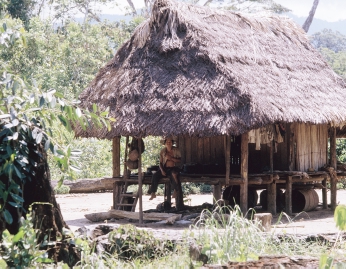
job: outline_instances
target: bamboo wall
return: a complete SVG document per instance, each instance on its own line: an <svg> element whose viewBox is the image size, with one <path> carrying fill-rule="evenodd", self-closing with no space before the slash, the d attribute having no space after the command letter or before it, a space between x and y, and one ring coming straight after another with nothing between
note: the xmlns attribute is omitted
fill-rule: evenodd
<svg viewBox="0 0 346 269"><path fill-rule="evenodd" d="M296 145L295 160L296 160L295 165L296 170L301 171L306 171L310 168L313 168L316 172L321 167L327 163L328 129L328 125L316 125L302 124L294 123L292 127L294 134L294 141Z"/></svg>
<svg viewBox="0 0 346 269"><path fill-rule="evenodd" d="M328 131L327 125L322 125L300 124L296 123L290 125L286 124L286 131L291 125L291 131L293 135L292 143L289 137L290 132L287 130L284 142L277 144L277 150L273 152L274 170L286 171L290 169L290 150L293 150L294 163L291 169L299 171L306 171L310 168L317 170L327 162L327 153ZM182 164L191 164L195 163L204 164L225 164L225 136L219 136L202 138L185 136L179 136L177 142L182 155ZM270 170L270 149L266 144L261 144L261 150L255 150L255 144L249 142L249 173L259 173ZM241 171L237 171L238 159L240 162L240 149L237 148L239 140L232 136L231 151L231 165L231 173L238 173Z"/></svg>
<svg viewBox="0 0 346 269"><path fill-rule="evenodd" d="M182 158L182 163L185 164L195 163L206 164L214 163L223 164L225 163L224 142L225 144L224 136L206 137L202 138L185 136L178 136L178 146L181 152Z"/></svg>

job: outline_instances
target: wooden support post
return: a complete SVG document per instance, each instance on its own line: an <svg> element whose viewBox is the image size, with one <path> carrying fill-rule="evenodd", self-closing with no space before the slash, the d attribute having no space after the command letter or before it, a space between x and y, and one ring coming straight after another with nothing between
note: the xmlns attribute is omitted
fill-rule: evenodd
<svg viewBox="0 0 346 269"><path fill-rule="evenodd" d="M142 167L142 140L140 136L138 139L138 149L139 153L138 164L138 180L139 184L138 188L139 202L139 223L142 224L143 224L143 212L142 193L142 184L143 180Z"/></svg>
<svg viewBox="0 0 346 269"><path fill-rule="evenodd" d="M289 152L288 157L288 169L289 171L293 171L294 169L295 158L294 147L294 138L293 125L294 124L290 123L286 126L288 126L287 135L288 139L287 140Z"/></svg>
<svg viewBox="0 0 346 269"><path fill-rule="evenodd" d="M267 201L268 211L274 215L276 214L276 184L274 180L271 184L268 184L268 188L267 195L268 193ZM273 146L274 148L273 142L271 142L270 151L270 163L271 181L273 178Z"/></svg>
<svg viewBox="0 0 346 269"><path fill-rule="evenodd" d="M241 185L240 192L240 208L244 215L247 211L248 207L248 133L245 133L241 135L241 163L240 174L243 184Z"/></svg>
<svg viewBox="0 0 346 269"><path fill-rule="evenodd" d="M291 215L292 215L292 176L288 176L286 183L285 200L285 210L286 214Z"/></svg>
<svg viewBox="0 0 346 269"><path fill-rule="evenodd" d="M112 172L113 177L119 177L120 175L120 137L114 137L112 141L112 156L113 170L113 174Z"/></svg>
<svg viewBox="0 0 346 269"><path fill-rule="evenodd" d="M226 178L225 182L227 187L230 183L230 160L231 142L231 137L230 135L226 135L225 138L225 156L226 174Z"/></svg>
<svg viewBox="0 0 346 269"><path fill-rule="evenodd" d="M337 168L337 164L336 145L336 129L335 127L331 127L330 134L330 165L334 168L335 172ZM337 187L336 189L337 182L337 178L333 176L331 176L331 208L333 211L336 207L337 193Z"/></svg>
<svg viewBox="0 0 346 269"><path fill-rule="evenodd" d="M322 187L323 185L322 192L322 197L323 205L323 209L327 209L328 208L327 195L327 178L325 178L322 182Z"/></svg>
<svg viewBox="0 0 346 269"><path fill-rule="evenodd" d="M169 205L171 204L171 183L169 182L165 184L165 190L166 200Z"/></svg>
<svg viewBox="0 0 346 269"><path fill-rule="evenodd" d="M212 202L215 202L221 199L221 184L219 183L215 185L213 185L213 197L214 201Z"/></svg>
<svg viewBox="0 0 346 269"><path fill-rule="evenodd" d="M113 187L113 209L117 209L117 205L120 201L120 197L122 186L122 185L117 182L114 182Z"/></svg>
<svg viewBox="0 0 346 269"><path fill-rule="evenodd" d="M123 177L124 179L128 178L127 173L127 168L126 163L127 159L128 147L129 140L129 136L126 136L125 148L124 157L124 168Z"/></svg>

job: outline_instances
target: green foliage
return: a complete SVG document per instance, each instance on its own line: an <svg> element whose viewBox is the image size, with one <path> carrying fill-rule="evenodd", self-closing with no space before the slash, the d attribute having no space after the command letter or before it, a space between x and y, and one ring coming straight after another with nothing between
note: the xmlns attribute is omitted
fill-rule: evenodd
<svg viewBox="0 0 346 269"><path fill-rule="evenodd" d="M335 52L327 48L321 48L320 51L321 53L324 57L333 70L338 74L343 77L346 78L346 50L337 52Z"/></svg>
<svg viewBox="0 0 346 269"><path fill-rule="evenodd" d="M108 240L109 238L110 246L108 250L111 254L116 255L119 259L128 260L134 260L138 259L143 260L148 260L165 256L170 255L174 252L174 244L170 241L161 241L155 238L152 233L144 230L138 229L132 225L122 225L117 229L109 233Z"/></svg>
<svg viewBox="0 0 346 269"><path fill-rule="evenodd" d="M77 160L82 151L73 149L69 146L60 146L55 139L52 127L54 123L58 122L70 132L72 131L71 124L78 124L84 129L90 122L100 127L106 125L110 128L106 121L109 112L100 112L95 105L95 111L81 110L78 106L78 102L65 99L63 95L52 89L43 92L37 85L35 80L26 80L18 76L11 74L6 71L7 66L1 66L4 70L0 78L0 153L0 220L11 224L13 220L8 208L14 207L21 211L24 200L22 190L24 185L35 180L37 166L41 159L46 159L45 153L50 150L59 168L71 178L75 178L75 172L79 171ZM10 29L4 22L0 29L1 37L4 42L0 46L4 52L6 48L11 48L17 44L17 40L25 40L20 38L20 29Z"/></svg>
<svg viewBox="0 0 346 269"><path fill-rule="evenodd" d="M340 230L345 231L346 229L346 205L338 205L335 210L334 215L334 219L336 223L336 225Z"/></svg>
<svg viewBox="0 0 346 269"><path fill-rule="evenodd" d="M330 29L325 29L312 35L310 39L311 39L311 43L318 49L322 48L326 48L333 51L337 53L341 51L346 51L346 36L336 31L336 32Z"/></svg>
<svg viewBox="0 0 346 269"><path fill-rule="evenodd" d="M11 235L6 229L2 235L2 241L0 251L0 256L6 263L8 267L13 268L24 268L31 267L40 263L50 263L54 262L50 259L48 259L48 253L44 250L39 250L39 245L37 245L37 232L34 228L32 223L32 219L31 212L28 213L25 219L21 217L21 226L17 234ZM45 241L45 245L49 242ZM1 266L1 258L0 260L0 268Z"/></svg>
<svg viewBox="0 0 346 269"><path fill-rule="evenodd" d="M33 14L34 8L36 1L34 0L8 0L4 1L0 1L0 14L6 12L10 14L12 18L17 18L21 20L26 25L28 25L29 21Z"/></svg>
<svg viewBox="0 0 346 269"><path fill-rule="evenodd" d="M240 208L237 206L232 210L226 207L218 207L212 212L207 210L203 211L198 222L191 230L192 236L196 234L196 244L202 247L201 253L208 257L208 263L213 264L223 264L231 261L242 262L251 260L255 260L259 256L267 254L274 255L286 255L290 256L299 255L310 255L315 256L326 250L327 246L314 242L308 242L293 235L279 238L275 234L275 230L271 233L264 233L262 232L260 223L242 215Z"/></svg>
<svg viewBox="0 0 346 269"><path fill-rule="evenodd" d="M59 188L58 184L54 189L54 193L57 194L68 194L70 190L70 187L65 185L61 185Z"/></svg>

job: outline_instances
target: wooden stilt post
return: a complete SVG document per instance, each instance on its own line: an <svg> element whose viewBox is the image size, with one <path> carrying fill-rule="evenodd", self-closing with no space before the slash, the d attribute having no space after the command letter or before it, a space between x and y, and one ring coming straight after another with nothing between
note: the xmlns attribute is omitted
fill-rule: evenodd
<svg viewBox="0 0 346 269"><path fill-rule="evenodd" d="M268 184L268 188L267 195L268 195L267 199L268 207L268 211L274 215L276 214L276 184L274 181L270 184ZM271 181L273 178L273 146L274 148L273 141L271 142L270 153L270 173Z"/></svg>
<svg viewBox="0 0 346 269"><path fill-rule="evenodd" d="M114 137L112 141L112 158L113 170L113 174L112 172L113 177L119 177L120 175L120 137Z"/></svg>
<svg viewBox="0 0 346 269"><path fill-rule="evenodd" d="M322 192L322 197L323 205L323 209L327 209L328 208L327 195L327 178L324 178L323 182L322 180L322 187L323 185Z"/></svg>
<svg viewBox="0 0 346 269"><path fill-rule="evenodd" d="M335 127L331 127L330 134L330 164L334 169L336 172L337 166L336 145L336 129ZM335 176L331 176L331 208L333 211L336 207L337 193L337 189L336 187L337 183L337 179Z"/></svg>
<svg viewBox="0 0 346 269"><path fill-rule="evenodd" d="M112 157L113 171L112 173L113 177L119 177L120 175L120 137L114 137L112 141ZM113 207L114 209L117 208L117 204L119 203L120 199L121 186L118 185L120 184L114 183L113 188Z"/></svg>
<svg viewBox="0 0 346 269"><path fill-rule="evenodd" d="M241 135L241 165L240 174L242 181L243 185L242 183L240 190L240 208L244 215L247 211L248 207L248 134L247 132Z"/></svg>
<svg viewBox="0 0 346 269"><path fill-rule="evenodd" d="M138 188L139 202L139 223L142 224L143 224L143 212L142 195L142 191L143 193L142 186L143 179L142 168L142 140L140 136L138 139L138 149L139 153L138 164L138 180L139 184Z"/></svg>
<svg viewBox="0 0 346 269"><path fill-rule="evenodd" d="M128 146L129 140L129 136L126 136L125 146L124 159L124 168L123 177L124 179L128 178L127 174L127 170L126 163L125 163L127 160Z"/></svg>
<svg viewBox="0 0 346 269"><path fill-rule="evenodd" d="M285 208L286 214L291 215L292 215L292 176L288 176L286 183L285 200Z"/></svg>
<svg viewBox="0 0 346 269"><path fill-rule="evenodd" d="M221 199L221 184L219 183L214 185L213 186L213 197L214 201L212 202L215 202Z"/></svg>
<svg viewBox="0 0 346 269"><path fill-rule="evenodd" d="M231 142L231 137L230 135L226 135L225 138L225 156L226 174L226 178L225 182L227 187L230 183L230 160Z"/></svg>

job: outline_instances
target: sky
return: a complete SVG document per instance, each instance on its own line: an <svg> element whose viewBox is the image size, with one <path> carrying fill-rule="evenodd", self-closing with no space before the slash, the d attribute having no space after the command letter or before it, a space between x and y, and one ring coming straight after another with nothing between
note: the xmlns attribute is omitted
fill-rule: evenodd
<svg viewBox="0 0 346 269"><path fill-rule="evenodd" d="M315 14L315 18L328 21L333 22L341 20L346 20L346 0L320 0ZM274 0L275 2L280 4L292 10L291 12L295 15L299 17L307 17L314 1L315 0ZM125 14L126 10L125 6L128 6L126 0L117 0L118 5L117 7L114 5L103 8L102 13L109 14ZM138 9L144 7L144 0L132 0L137 10ZM203 3L203 0L199 1ZM227 2L227 0L224 1Z"/></svg>
<svg viewBox="0 0 346 269"><path fill-rule="evenodd" d="M346 20L346 0L320 0L315 14L315 18L328 21L333 22L341 20ZM314 0L275 0L275 2L284 6L292 10L293 14L299 17L307 17L311 8L313 4Z"/></svg>

